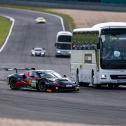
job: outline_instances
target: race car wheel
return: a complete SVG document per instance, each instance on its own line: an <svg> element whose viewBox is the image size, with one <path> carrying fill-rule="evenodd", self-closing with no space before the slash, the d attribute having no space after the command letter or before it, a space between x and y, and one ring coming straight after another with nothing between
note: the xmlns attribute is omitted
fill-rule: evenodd
<svg viewBox="0 0 126 126"><path fill-rule="evenodd" d="M58 88L60 89L56 90L56 92L64 92L64 89L62 88Z"/></svg>
<svg viewBox="0 0 126 126"><path fill-rule="evenodd" d="M37 85L37 90L41 92L42 92L46 91L46 87L44 82L42 81L44 80L40 80Z"/></svg>
<svg viewBox="0 0 126 126"><path fill-rule="evenodd" d="M12 90L16 90L17 89L16 86L16 78L13 77L12 79L11 77L9 81L10 87Z"/></svg>

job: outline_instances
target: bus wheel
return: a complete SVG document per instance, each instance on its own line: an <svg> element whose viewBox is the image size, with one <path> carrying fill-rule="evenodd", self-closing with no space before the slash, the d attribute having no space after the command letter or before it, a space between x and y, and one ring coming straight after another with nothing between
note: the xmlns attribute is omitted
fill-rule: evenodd
<svg viewBox="0 0 126 126"><path fill-rule="evenodd" d="M113 89L114 88L114 84L108 84L108 88L111 89Z"/></svg>
<svg viewBox="0 0 126 126"><path fill-rule="evenodd" d="M83 87L89 87L89 83L79 82L79 85Z"/></svg>
<svg viewBox="0 0 126 126"><path fill-rule="evenodd" d="M118 88L119 86L119 84L114 84L114 88Z"/></svg>
<svg viewBox="0 0 126 126"><path fill-rule="evenodd" d="M89 83L84 83L84 85L83 83L84 87L89 87Z"/></svg>
<svg viewBox="0 0 126 126"><path fill-rule="evenodd" d="M99 84L93 84L93 86L92 84L93 88L98 88L96 89L101 88L101 85Z"/></svg>
<svg viewBox="0 0 126 126"><path fill-rule="evenodd" d="M111 89L120 87L119 86L119 84L108 84L108 88Z"/></svg>
<svg viewBox="0 0 126 126"><path fill-rule="evenodd" d="M40 80L37 85L37 87L36 87L39 92L45 92L46 91L46 87L43 81L44 80Z"/></svg>
<svg viewBox="0 0 126 126"><path fill-rule="evenodd" d="M12 79L11 77L9 81L10 87L12 90L16 90L17 89L16 84L16 78L12 77Z"/></svg>

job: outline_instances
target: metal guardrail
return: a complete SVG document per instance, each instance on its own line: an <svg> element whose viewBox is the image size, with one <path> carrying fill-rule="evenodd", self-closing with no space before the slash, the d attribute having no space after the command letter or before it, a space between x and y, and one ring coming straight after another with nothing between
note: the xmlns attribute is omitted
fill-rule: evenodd
<svg viewBox="0 0 126 126"><path fill-rule="evenodd" d="M0 0L1 3L1 1L4 2L16 2L20 1L25 2L59 2L57 3L62 2L101 2L101 0Z"/></svg>

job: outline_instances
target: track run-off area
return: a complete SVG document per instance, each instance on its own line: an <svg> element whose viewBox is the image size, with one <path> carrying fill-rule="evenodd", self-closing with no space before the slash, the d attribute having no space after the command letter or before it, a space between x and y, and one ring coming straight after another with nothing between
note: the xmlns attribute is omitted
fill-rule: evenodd
<svg viewBox="0 0 126 126"><path fill-rule="evenodd" d="M0 122L0 126L9 125L21 126L23 125L29 126L36 125L40 126L44 125L49 126L74 126L97 125L120 125L126 125L126 87L120 87L116 89L110 89L104 88L100 89L96 89L89 87L88 88L84 87L81 88L79 93L72 92L58 93L46 93L48 92L41 93L36 91L24 90L16 91L12 91L7 84L6 78L11 72L0 71ZM70 74L70 58L55 58L55 49L54 45L57 32L63 29L62 20L56 16L44 13L30 11L26 10L22 10L6 8L0 8L0 15L5 15L14 18L15 22L10 36L8 40L6 45L0 54L0 67L10 67L14 68L17 67L21 68L30 67L34 67L38 69L50 69L54 70L63 75L65 74L69 76ZM45 48L47 52L46 57L31 57L30 52L32 48L37 46ZM48 21L44 24L36 24L35 19L40 16L44 17Z"/></svg>

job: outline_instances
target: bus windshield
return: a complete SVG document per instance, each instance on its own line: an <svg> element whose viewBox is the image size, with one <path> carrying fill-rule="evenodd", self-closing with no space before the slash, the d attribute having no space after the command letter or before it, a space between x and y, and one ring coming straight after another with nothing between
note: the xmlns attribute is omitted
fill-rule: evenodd
<svg viewBox="0 0 126 126"><path fill-rule="evenodd" d="M126 69L126 28L112 28L110 29L103 29L101 32L100 50L100 56L101 68L106 69Z"/></svg>
<svg viewBox="0 0 126 126"><path fill-rule="evenodd" d="M58 42L71 42L71 38L73 37L66 35L60 35L58 38Z"/></svg>
<svg viewBox="0 0 126 126"><path fill-rule="evenodd" d="M69 49L70 51L71 47L71 44L60 43L56 43L56 48L59 49L67 49L65 50Z"/></svg>

